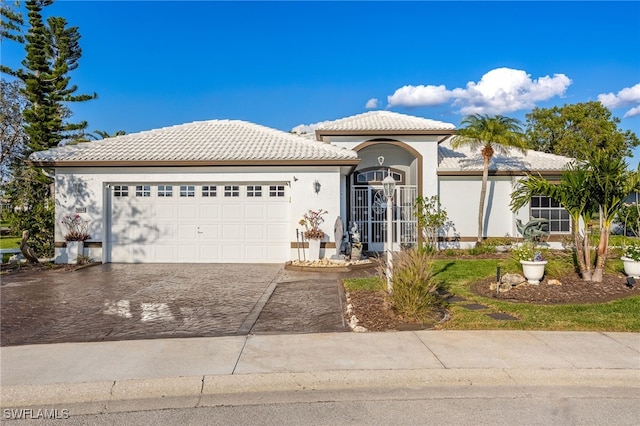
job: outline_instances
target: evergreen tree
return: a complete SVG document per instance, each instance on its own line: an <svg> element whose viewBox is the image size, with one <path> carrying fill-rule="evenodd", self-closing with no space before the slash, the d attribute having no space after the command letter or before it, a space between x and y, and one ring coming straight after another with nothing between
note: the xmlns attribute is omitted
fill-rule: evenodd
<svg viewBox="0 0 640 426"><path fill-rule="evenodd" d="M13 69L6 66L1 67L2 72L9 74L23 83L22 93L26 101L23 113L25 123L24 129L27 139L20 157L27 158L33 152L55 147L63 142L77 138L87 127L87 122L73 123L68 121L72 114L67 104L95 99L98 95L76 95L77 86L71 84L69 73L77 68L82 52L79 43L80 35L77 27L69 27L66 20L60 17L49 17L45 23L42 10L52 4L53 0L30 0L25 3L27 14L27 27L23 35L20 26L22 22L20 14L7 6L1 8L2 38L24 43L26 53L21 68ZM14 231L29 230L33 239L32 246L40 255L51 255L53 251L54 207L52 179L40 169L25 165L21 160L12 168L13 178L4 188L5 196L11 200L12 208L9 215L9 220Z"/></svg>

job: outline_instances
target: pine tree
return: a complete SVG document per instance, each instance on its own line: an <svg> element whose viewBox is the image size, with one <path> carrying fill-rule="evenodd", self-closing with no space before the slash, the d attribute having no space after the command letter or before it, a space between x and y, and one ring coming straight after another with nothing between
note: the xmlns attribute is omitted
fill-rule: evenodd
<svg viewBox="0 0 640 426"><path fill-rule="evenodd" d="M69 27L66 20L60 17L50 17L44 22L43 9L52 4L54 0L28 0L25 5L27 12L27 29L23 32L21 15L6 5L0 9L2 20L2 38L24 43L26 53L21 68L13 69L2 65L1 71L14 77L23 83L22 93L27 101L23 111L27 141L21 154L26 159L30 153L58 146L62 142L74 139L87 128L87 122L73 123L68 121L72 114L67 104L74 102L81 102L96 98L98 95L76 95L77 86L71 84L69 73L77 68L82 52L79 43L80 35L77 27ZM13 205L8 218L14 231L28 230L34 239L32 246L40 254L51 255L53 250L54 204L51 199L52 193L52 179L41 170L19 162L19 166L13 169L13 178L3 189Z"/></svg>

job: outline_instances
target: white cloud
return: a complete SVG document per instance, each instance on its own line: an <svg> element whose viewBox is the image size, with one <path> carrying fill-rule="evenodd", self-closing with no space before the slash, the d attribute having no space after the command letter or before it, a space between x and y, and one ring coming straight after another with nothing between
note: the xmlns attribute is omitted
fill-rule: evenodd
<svg viewBox="0 0 640 426"><path fill-rule="evenodd" d="M444 85L436 86L432 85L406 86L396 90L393 95L388 96L388 106L408 106L412 107L441 105L453 100L453 105L459 107L459 112L463 114L498 114L533 108L537 102L547 100L555 96L562 96L572 81L565 74L556 74L552 76L546 76L533 80L525 71L507 68L496 68L483 75L479 82L469 81L465 88L456 88L448 91Z"/></svg>
<svg viewBox="0 0 640 426"><path fill-rule="evenodd" d="M640 82L634 86L622 89L617 94L611 93L602 94L598 95L598 99L605 107L612 109L627 107L633 105L631 109L624 114L624 118L640 115Z"/></svg>
<svg viewBox="0 0 640 426"><path fill-rule="evenodd" d="M368 100L365 106L365 108L369 109L373 109L378 108L378 106L379 100L376 98L372 98Z"/></svg>
<svg viewBox="0 0 640 426"><path fill-rule="evenodd" d="M447 90L444 85L436 86L431 85L425 86L423 85L415 86L408 85L396 90L393 95L387 97L389 107L401 105L402 106L410 106L414 107L419 106L433 106L442 104L448 101L454 96L452 92Z"/></svg>
<svg viewBox="0 0 640 426"><path fill-rule="evenodd" d="M623 117L626 118L637 116L640 116L640 106L639 106L631 108L629 111L628 111L625 113Z"/></svg>
<svg viewBox="0 0 640 426"><path fill-rule="evenodd" d="M331 122L329 121L321 121L323 122L319 122L310 124L300 124L291 129L291 132L297 134L303 134L314 133L317 127L323 124Z"/></svg>

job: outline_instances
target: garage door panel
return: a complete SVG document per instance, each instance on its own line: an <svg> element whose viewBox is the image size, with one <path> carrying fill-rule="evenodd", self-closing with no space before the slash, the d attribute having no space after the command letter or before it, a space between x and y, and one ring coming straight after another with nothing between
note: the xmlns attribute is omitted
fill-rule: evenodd
<svg viewBox="0 0 640 426"><path fill-rule="evenodd" d="M239 240L245 238L242 231L242 225L238 224L225 224L222 230L222 234L221 239L227 242L227 241L231 242L235 240Z"/></svg>
<svg viewBox="0 0 640 426"><path fill-rule="evenodd" d="M199 236L200 240L205 241L216 241L221 239L221 229L223 225L213 224L204 224L200 226L200 232Z"/></svg>
<svg viewBox="0 0 640 426"><path fill-rule="evenodd" d="M243 218L243 206L240 204L231 204L227 205L222 205L222 221L233 220L237 220Z"/></svg>
<svg viewBox="0 0 640 426"><path fill-rule="evenodd" d="M221 252L222 255L221 260L225 262L240 262L244 259L242 258L243 250L242 245L238 244L225 244L224 248Z"/></svg>
<svg viewBox="0 0 640 426"><path fill-rule="evenodd" d="M273 219L277 220L281 220L288 217L289 205L288 203L282 203L278 204L272 204L268 205L267 210L267 218L271 220Z"/></svg>
<svg viewBox="0 0 640 426"><path fill-rule="evenodd" d="M288 225L284 224L272 224L267 229L267 234L265 240L273 242L280 242L289 241L288 234L288 229L289 231Z"/></svg>
<svg viewBox="0 0 640 426"><path fill-rule="evenodd" d="M267 206L261 205L245 205L245 212L244 216L246 220L260 221L264 221L267 217Z"/></svg>
<svg viewBox="0 0 640 426"><path fill-rule="evenodd" d="M221 254L220 256L221 246L214 244L199 244L199 256L198 258L204 261L215 262L221 260Z"/></svg>
<svg viewBox="0 0 640 426"><path fill-rule="evenodd" d="M256 241L267 242L267 231L268 227L263 224L245 224L244 229L245 241Z"/></svg>
<svg viewBox="0 0 640 426"><path fill-rule="evenodd" d="M172 244L155 244L153 247L155 252L154 255L156 262L175 262L177 253L176 246Z"/></svg>
<svg viewBox="0 0 640 426"><path fill-rule="evenodd" d="M177 220L177 207L173 204L162 204L156 206L155 213L156 218L162 220L168 220L166 219Z"/></svg>
<svg viewBox="0 0 640 426"><path fill-rule="evenodd" d="M204 204L199 206L199 218L203 221L216 221L220 219L221 212L220 211L220 205Z"/></svg>
<svg viewBox="0 0 640 426"><path fill-rule="evenodd" d="M203 196L202 186L195 184L194 197L179 197L176 189L182 184L173 184L174 197L158 197L157 187L151 186L150 196L132 196L131 189L128 197L112 198L112 217L110 229L110 260L116 262L280 262L288 260L289 252L290 203L282 197L258 197L247 197L246 185L240 185L239 197L223 197L218 190L218 196ZM219 190L223 183L206 185L217 185Z"/></svg>
<svg viewBox="0 0 640 426"><path fill-rule="evenodd" d="M194 219L198 218L198 211L195 207L194 205L184 205L184 204L178 206L178 217L181 219Z"/></svg>
<svg viewBox="0 0 640 426"><path fill-rule="evenodd" d="M196 242L198 235L198 226L194 224L181 223L177 225L177 235L175 238L179 241L191 241Z"/></svg>

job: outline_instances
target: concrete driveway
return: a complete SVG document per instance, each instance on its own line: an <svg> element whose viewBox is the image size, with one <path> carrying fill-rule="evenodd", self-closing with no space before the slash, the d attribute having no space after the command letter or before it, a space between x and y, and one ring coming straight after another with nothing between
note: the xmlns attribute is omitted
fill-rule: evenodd
<svg viewBox="0 0 640 426"><path fill-rule="evenodd" d="M79 342L177 337L196 337L269 333L301 333L349 331L342 316L344 297L338 273L285 271L283 265L259 264L104 264L76 271L54 270L16 273L2 276L0 342L2 346L44 343Z"/></svg>

